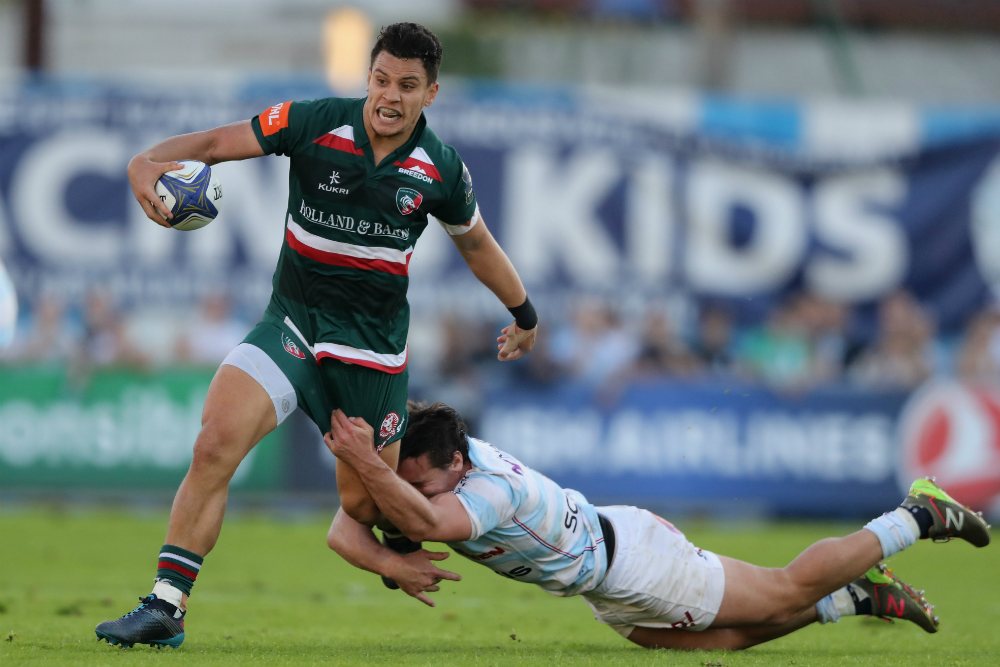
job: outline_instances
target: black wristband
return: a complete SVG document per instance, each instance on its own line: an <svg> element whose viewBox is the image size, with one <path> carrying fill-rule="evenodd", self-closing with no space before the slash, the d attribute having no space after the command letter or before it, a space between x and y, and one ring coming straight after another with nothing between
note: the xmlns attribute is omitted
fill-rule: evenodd
<svg viewBox="0 0 1000 667"><path fill-rule="evenodd" d="M527 330L535 328L538 322L538 315L526 294L525 302L518 306L508 308L509 312L514 316L517 327L523 330Z"/></svg>

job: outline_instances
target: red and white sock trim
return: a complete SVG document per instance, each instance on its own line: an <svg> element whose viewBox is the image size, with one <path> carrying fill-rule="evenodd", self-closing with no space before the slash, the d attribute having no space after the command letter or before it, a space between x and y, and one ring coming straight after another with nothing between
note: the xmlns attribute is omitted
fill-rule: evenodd
<svg viewBox="0 0 1000 667"><path fill-rule="evenodd" d="M168 569L176 571L192 579L196 579L201 567L201 565L187 558L168 552L161 552L159 556L158 569Z"/></svg>

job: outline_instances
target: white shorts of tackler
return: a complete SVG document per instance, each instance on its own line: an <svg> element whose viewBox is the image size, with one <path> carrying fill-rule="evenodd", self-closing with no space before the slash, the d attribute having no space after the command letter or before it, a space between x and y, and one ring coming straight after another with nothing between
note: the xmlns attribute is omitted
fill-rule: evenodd
<svg viewBox="0 0 1000 667"><path fill-rule="evenodd" d="M597 587L582 595L599 620L627 638L636 626L700 631L709 627L717 615L722 601L725 585L725 575L721 561L715 554L698 548L670 523L646 510L628 506L597 507L597 511L612 521L615 531L615 550L614 559L605 577Z"/></svg>

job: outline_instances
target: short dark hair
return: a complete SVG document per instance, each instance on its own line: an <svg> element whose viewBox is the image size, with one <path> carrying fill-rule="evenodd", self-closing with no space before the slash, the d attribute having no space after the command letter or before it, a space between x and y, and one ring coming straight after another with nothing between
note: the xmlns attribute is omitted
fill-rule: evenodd
<svg viewBox="0 0 1000 667"><path fill-rule="evenodd" d="M376 58L383 50L398 58L405 59L419 58L423 63L429 85L436 81L442 59L443 52L439 39L427 28L419 24L407 22L400 22L382 28L371 52L370 66L374 64Z"/></svg>
<svg viewBox="0 0 1000 667"><path fill-rule="evenodd" d="M438 468L446 468L452 463L455 451L461 452L463 460L468 460L469 454L467 435L467 427L463 419L455 409L441 402L437 402L431 405L408 401L409 422L400 445L400 461L427 455L431 466Z"/></svg>

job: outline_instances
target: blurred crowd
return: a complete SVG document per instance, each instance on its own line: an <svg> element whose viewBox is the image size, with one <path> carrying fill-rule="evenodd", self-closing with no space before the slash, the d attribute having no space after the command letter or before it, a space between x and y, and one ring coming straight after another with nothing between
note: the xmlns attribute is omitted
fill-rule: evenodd
<svg viewBox="0 0 1000 667"><path fill-rule="evenodd" d="M887 296L869 313L803 293L793 294L770 309L763 323L745 324L726 303L701 303L688 322L656 308L632 319L622 317L614 303L587 299L575 305L564 322L544 322L535 350L516 370L519 380L540 386L572 379L593 386L611 387L635 380L716 381L764 385L785 393L803 392L824 385L850 386L878 391L911 391L932 376L955 376L967 379L1000 381L1000 309L989 307L977 314L961 333L945 334L938 331L933 317L909 292L899 291ZM490 325L453 316L442 323L443 350L436 372L440 383L475 388L496 372Z"/></svg>
<svg viewBox="0 0 1000 667"><path fill-rule="evenodd" d="M56 297L43 297L22 315L12 346L0 353L0 362L11 365L63 366L75 371L103 368L125 368L147 371L168 366L217 366L251 329L248 320L233 314L228 297L221 293L207 296L194 313L187 309L135 308L123 313L103 292L89 294L81 308L68 307Z"/></svg>
<svg viewBox="0 0 1000 667"><path fill-rule="evenodd" d="M634 380L671 379L684 382L710 380L762 384L783 392L802 392L821 385L839 384L888 391L910 391L935 374L981 380L1000 380L1000 308L989 307L970 320L964 331L945 336L938 331L933 317L909 292L901 291L886 296L865 319L860 310L804 293L793 294L771 307L763 322L747 325L727 303L702 302L684 317L656 307L626 318L612 301L585 298L570 306L563 318L544 318L534 353L520 363L497 366L495 338L503 322L452 315L412 321L410 341L411 385L460 404L464 395L480 394L490 380L511 375L518 381L542 386L571 380L591 386L614 386ZM195 309L135 308L123 313L102 293L92 293L80 308L69 308L55 298L42 298L23 314L13 346L0 353L0 361L9 365L63 365L70 368L120 367L149 370L171 366L215 367L245 337L258 317L235 312L225 294L210 295Z"/></svg>

